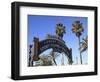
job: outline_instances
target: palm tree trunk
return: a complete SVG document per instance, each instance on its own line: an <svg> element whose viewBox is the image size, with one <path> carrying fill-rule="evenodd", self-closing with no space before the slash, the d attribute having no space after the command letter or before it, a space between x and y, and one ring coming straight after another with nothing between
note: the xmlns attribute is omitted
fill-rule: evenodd
<svg viewBox="0 0 100 82"><path fill-rule="evenodd" d="M80 49L79 50L80 54L80 61L82 65L82 57ZM80 48L80 35L78 38L79 45L79 49Z"/></svg>

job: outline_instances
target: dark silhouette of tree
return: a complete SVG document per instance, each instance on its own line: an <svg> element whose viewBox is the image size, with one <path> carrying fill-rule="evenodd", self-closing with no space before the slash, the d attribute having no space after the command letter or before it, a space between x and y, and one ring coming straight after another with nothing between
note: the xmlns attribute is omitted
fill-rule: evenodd
<svg viewBox="0 0 100 82"><path fill-rule="evenodd" d="M63 38L63 36L66 32L65 31L65 25L64 27L62 23L58 23L56 26L56 35L61 38Z"/></svg>

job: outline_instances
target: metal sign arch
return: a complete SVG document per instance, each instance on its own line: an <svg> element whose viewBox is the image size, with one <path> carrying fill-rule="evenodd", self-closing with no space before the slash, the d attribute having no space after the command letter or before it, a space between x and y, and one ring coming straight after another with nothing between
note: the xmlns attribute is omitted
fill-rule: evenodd
<svg viewBox="0 0 100 82"><path fill-rule="evenodd" d="M40 42L38 38L34 38L34 49L33 47L34 51L33 56L33 60L38 60L39 58L39 56L40 54L48 49L52 48L54 52L59 52L60 53L64 52L68 59L70 65L71 63L72 65L72 49L71 48L69 49L66 45L65 43L58 39L53 39L55 38L51 39L52 38L48 39L46 39L41 41Z"/></svg>

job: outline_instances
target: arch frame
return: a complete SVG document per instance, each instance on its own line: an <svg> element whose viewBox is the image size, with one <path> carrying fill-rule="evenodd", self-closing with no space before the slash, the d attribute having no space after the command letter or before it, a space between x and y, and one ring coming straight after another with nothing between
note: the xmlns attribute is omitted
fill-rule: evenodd
<svg viewBox="0 0 100 82"><path fill-rule="evenodd" d="M73 60L72 62L72 49L71 48L69 49L66 45L65 43L58 39L54 39L53 37L53 39L51 38L40 41L39 42L39 38L34 37L33 43L34 42L33 48L34 46L33 51L34 51L32 55L33 55L33 61L36 61L40 59L39 56L40 54L48 49L52 48L53 50L53 52L57 52L61 53L64 52L67 57L67 58L69 62L69 64L72 64Z"/></svg>

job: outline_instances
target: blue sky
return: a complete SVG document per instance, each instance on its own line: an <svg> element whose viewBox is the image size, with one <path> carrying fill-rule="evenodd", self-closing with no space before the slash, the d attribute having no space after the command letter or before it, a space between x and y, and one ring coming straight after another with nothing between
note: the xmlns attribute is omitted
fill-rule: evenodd
<svg viewBox="0 0 100 82"><path fill-rule="evenodd" d="M48 34L55 35L55 28L57 23L62 23L66 28L66 33L63 38L63 39L66 43L66 45L70 48L72 48L73 60L75 64L77 62L76 59L77 56L78 62L79 63L80 63L79 50L78 51L79 46L78 43L78 39L75 34L73 34L71 30L72 28L72 23L77 20L78 20L83 23L84 31L82 34L81 39L82 42L82 38L87 36L88 32L88 26L87 28L88 24L88 18L86 17L79 17L63 16L51 16L35 15L28 15L28 45L32 44L33 37L38 37L40 41L41 40L44 40L46 35ZM88 57L87 52L84 52L83 55L83 61L84 65L86 63L88 63L88 59L87 59Z"/></svg>

